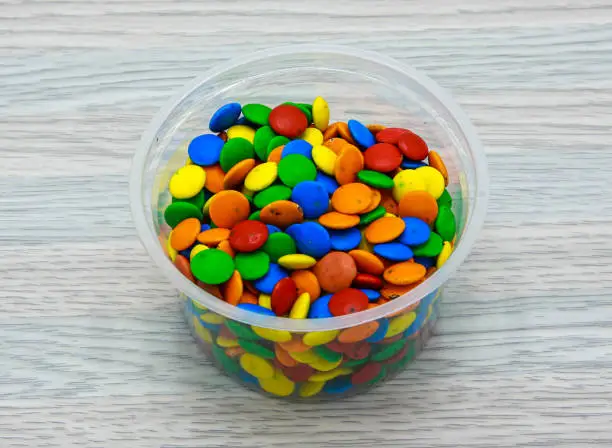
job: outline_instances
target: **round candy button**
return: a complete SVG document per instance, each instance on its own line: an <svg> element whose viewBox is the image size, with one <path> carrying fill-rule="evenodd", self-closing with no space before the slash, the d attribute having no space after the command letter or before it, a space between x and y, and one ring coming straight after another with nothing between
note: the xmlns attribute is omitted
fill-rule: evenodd
<svg viewBox="0 0 612 448"><path fill-rule="evenodd" d="M292 192L291 200L299 205L302 209L306 219L316 219L328 211L329 205L329 197L324 185L315 181L304 181L296 185Z"/></svg>
<svg viewBox="0 0 612 448"><path fill-rule="evenodd" d="M209 166L218 163L222 148L223 148L224 142L221 138L213 134L204 134L206 135L201 135L193 139L190 143L188 149L188 153L189 157L194 164L204 166Z"/></svg>
<svg viewBox="0 0 612 448"><path fill-rule="evenodd" d="M218 249L210 249L199 252L191 261L191 270L196 278L206 284L215 285L223 283L230 279L234 271L234 262L228 254Z"/></svg>
<svg viewBox="0 0 612 448"><path fill-rule="evenodd" d="M399 167L402 161L402 155L396 146L386 143L378 143L367 149L364 154L364 162L366 167L370 170L381 172L389 172L394 170Z"/></svg>
<svg viewBox="0 0 612 448"><path fill-rule="evenodd" d="M269 123L272 128L277 134L293 139L301 135L308 126L308 121L305 114L297 107L290 105L281 105L274 108L269 115Z"/></svg>
<svg viewBox="0 0 612 448"><path fill-rule="evenodd" d="M335 316L340 316L354 313L365 310L367 309L369 301L367 295L358 289L350 288L345 289L335 293L330 300L329 305L330 312Z"/></svg>
<svg viewBox="0 0 612 448"><path fill-rule="evenodd" d="M272 309L277 316L283 316L290 311L298 296L297 291L297 287L293 279L289 278L282 278L274 287L271 294L271 301Z"/></svg>
<svg viewBox="0 0 612 448"><path fill-rule="evenodd" d="M426 158L429 151L426 143L421 137L414 133L408 131L399 136L397 143L399 148L404 155L406 157L411 160L420 161Z"/></svg>
<svg viewBox="0 0 612 448"><path fill-rule="evenodd" d="M368 148L375 144L376 141L373 135L368 129L365 125L356 120L348 120L348 128L351 135L354 140L359 146L364 148Z"/></svg>
<svg viewBox="0 0 612 448"><path fill-rule="evenodd" d="M269 232L267 226L260 221L246 220L235 225L230 234L229 241L233 249L240 252L252 252L258 249L264 245L268 238Z"/></svg>
<svg viewBox="0 0 612 448"><path fill-rule="evenodd" d="M220 132L225 130L234 125L237 121L241 113L241 105L238 103L229 103L219 108L212 116L209 123L209 127L212 132Z"/></svg>

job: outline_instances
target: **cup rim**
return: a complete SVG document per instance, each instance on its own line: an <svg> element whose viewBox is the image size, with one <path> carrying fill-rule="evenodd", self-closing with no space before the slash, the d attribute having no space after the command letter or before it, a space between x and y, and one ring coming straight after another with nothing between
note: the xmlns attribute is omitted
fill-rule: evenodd
<svg viewBox="0 0 612 448"><path fill-rule="evenodd" d="M140 239L149 255L175 287L199 305L222 315L227 318L258 327L299 332L335 330L350 327L381 318L405 309L435 291L448 280L466 258L476 239L484 221L488 199L488 179L486 159L482 145L474 127L465 113L447 92L426 75L389 57L369 51L334 45L305 44L276 47L240 56L215 66L185 86L160 109L150 122L143 134L133 157L129 181L129 193L132 216ZM144 169L148 152L154 141L158 131L176 108L199 86L239 66L274 57L289 55L301 54L336 54L340 56L350 56L392 69L418 83L441 103L458 125L470 149L474 166L475 194L469 196L472 201L464 231L448 261L429 278L403 295L384 304L355 314L319 319L296 319L256 314L229 304L203 290L180 273L165 254L151 220L150 198L145 198L142 190Z"/></svg>

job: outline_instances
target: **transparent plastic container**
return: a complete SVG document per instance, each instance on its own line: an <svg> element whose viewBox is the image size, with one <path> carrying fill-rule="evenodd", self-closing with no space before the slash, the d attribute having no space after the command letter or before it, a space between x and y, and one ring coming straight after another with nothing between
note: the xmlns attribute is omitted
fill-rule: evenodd
<svg viewBox="0 0 612 448"><path fill-rule="evenodd" d="M196 340L219 368L242 385L271 396L302 400L333 399L362 392L393 377L414 359L425 345L437 320L444 284L464 260L480 230L485 216L488 184L485 159L480 142L470 121L447 93L423 74L381 55L349 48L308 45L278 48L256 53L222 64L186 87L157 114L144 134L134 157L130 180L130 198L134 221L143 244L162 272L180 291L188 323ZM404 295L378 307L356 314L324 319L294 320L251 313L228 304L193 284L174 267L164 250L170 229L164 222L163 211L171 199L166 187L171 174L186 162L188 141L207 130L208 120L217 108L228 102L278 104L286 101L311 102L317 96L323 96L329 103L332 122L356 119L368 124L376 123L408 128L422 136L430 147L440 153L449 171L449 191L453 199L453 210L457 219L457 238L452 255L444 265L425 281ZM375 331L368 339L355 341L355 335Z"/></svg>

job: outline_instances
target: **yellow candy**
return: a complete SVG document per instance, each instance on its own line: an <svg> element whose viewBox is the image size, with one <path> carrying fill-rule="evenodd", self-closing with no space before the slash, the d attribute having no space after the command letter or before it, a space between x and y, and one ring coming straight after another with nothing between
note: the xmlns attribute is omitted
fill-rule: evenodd
<svg viewBox="0 0 612 448"><path fill-rule="evenodd" d="M295 270L304 269L308 269L316 264L316 259L310 256L303 254L290 254L282 256L278 260L278 264L285 268Z"/></svg>
<svg viewBox="0 0 612 448"><path fill-rule="evenodd" d="M224 317L215 313L210 312L200 315L200 319L204 322L215 325L219 325L223 323L226 319Z"/></svg>
<svg viewBox="0 0 612 448"><path fill-rule="evenodd" d="M195 255L200 252L208 249L208 246L207 246L203 244L198 244L191 250L190 255L190 260L192 260Z"/></svg>
<svg viewBox="0 0 612 448"><path fill-rule="evenodd" d="M272 185L277 178L278 172L278 165L273 162L267 162L253 168L248 174L245 179L244 184L245 187L253 192L258 192Z"/></svg>
<svg viewBox="0 0 612 448"><path fill-rule="evenodd" d="M384 216L385 217L396 217L396 215L392 214L394 213L386 212Z"/></svg>
<svg viewBox="0 0 612 448"><path fill-rule="evenodd" d="M329 107L326 101L321 97L316 97L312 105L313 107L312 113L313 117L313 121L317 129L321 131L325 131L329 125L330 114Z"/></svg>
<svg viewBox="0 0 612 448"><path fill-rule="evenodd" d="M169 182L168 187L170 194L177 199L187 199L192 197L201 191L204 186L206 179L206 173L199 165L188 165L180 168L173 174Z"/></svg>
<svg viewBox="0 0 612 448"><path fill-rule="evenodd" d="M252 330L258 335L264 339L275 342L287 342L291 340L292 336L290 332L285 330L281 330L269 329L260 327L252 326Z"/></svg>
<svg viewBox="0 0 612 448"><path fill-rule="evenodd" d="M340 357L337 361L333 362L327 360L319 357L319 359L308 364L319 371L327 372L337 368L343 361L343 358Z"/></svg>
<svg viewBox="0 0 612 448"><path fill-rule="evenodd" d="M172 231L168 234L168 238L166 242L166 247L169 257L170 258L172 262L174 262L178 253L178 251L171 246L170 241L172 237Z"/></svg>
<svg viewBox="0 0 612 448"><path fill-rule="evenodd" d="M416 318L416 312L410 312L394 318L390 321L389 326L384 338L389 338L394 336L406 330L412 323Z"/></svg>
<svg viewBox="0 0 612 448"><path fill-rule="evenodd" d="M316 346L325 344L332 341L336 338L339 333L339 330L330 330L326 331L317 331L306 333L303 337L302 342L309 346Z"/></svg>
<svg viewBox="0 0 612 448"><path fill-rule="evenodd" d="M426 186L422 175L416 173L416 170L404 170L396 174L393 179L394 185L392 192L394 199L399 203L400 199L404 196L404 194L410 191L426 191Z"/></svg>
<svg viewBox="0 0 612 448"><path fill-rule="evenodd" d="M295 388L295 383L290 380L278 369L276 369L272 378L264 379L260 379L259 382L261 388L268 392L278 396L288 396L292 394Z"/></svg>
<svg viewBox="0 0 612 448"><path fill-rule="evenodd" d="M209 309L200 304L195 301L191 300L193 307L201 313L203 312L207 312L208 310Z"/></svg>
<svg viewBox="0 0 612 448"><path fill-rule="evenodd" d="M186 159L185 165L192 165L193 163L189 157L188 155Z"/></svg>
<svg viewBox="0 0 612 448"><path fill-rule="evenodd" d="M267 309L271 309L271 296L263 293L259 295L258 300L258 304L263 307Z"/></svg>
<svg viewBox="0 0 612 448"><path fill-rule="evenodd" d="M273 378L274 374L274 368L271 363L264 359L260 357L250 353L244 353L240 358L239 362L242 368L248 373L255 377L260 379L264 379Z"/></svg>
<svg viewBox="0 0 612 448"><path fill-rule="evenodd" d="M304 132L299 138L306 141L312 145L313 147L322 144L324 140L323 133L319 129L315 128L307 128Z"/></svg>
<svg viewBox="0 0 612 448"><path fill-rule="evenodd" d="M313 146L312 153L312 157L314 162L319 169L328 175L333 176L335 172L335 167L337 159L337 155L330 149L323 145Z"/></svg>
<svg viewBox="0 0 612 448"><path fill-rule="evenodd" d="M310 294L307 292L303 292L297 299L293 305L290 312L289 317L295 319L304 319L307 317L310 305L311 300L310 299Z"/></svg>
<svg viewBox="0 0 612 448"><path fill-rule="evenodd" d="M302 352L288 352L291 357L295 360L301 363L309 364L312 362L316 362L322 359L311 350L309 350Z"/></svg>
<svg viewBox="0 0 612 448"><path fill-rule="evenodd" d="M352 369L345 367L341 367L325 372L318 372L312 375L308 379L308 381L321 382L328 381L335 378L339 376L350 374L352 371Z"/></svg>
<svg viewBox="0 0 612 448"><path fill-rule="evenodd" d="M255 134L255 130L248 126L244 125L235 125L231 127L226 131L227 133L228 139L238 138L242 138L247 140L253 144Z"/></svg>
<svg viewBox="0 0 612 448"><path fill-rule="evenodd" d="M444 178L440 172L434 168L428 166L424 166L414 170L414 173L421 177L425 185L425 189L436 199L440 197L444 191L445 187L445 183Z"/></svg>
<svg viewBox="0 0 612 448"><path fill-rule="evenodd" d="M373 245L368 242L366 237L365 236L365 229L361 231L362 237L361 241L358 247L358 249L370 252L373 252Z"/></svg>
<svg viewBox="0 0 612 448"><path fill-rule="evenodd" d="M237 339L230 338L222 336L218 336L216 340L217 345L224 348L236 347L239 346Z"/></svg>
<svg viewBox="0 0 612 448"><path fill-rule="evenodd" d="M212 336L210 331L201 325L201 324L196 316L193 316L192 321L196 335L203 341L208 343L212 343Z"/></svg>
<svg viewBox="0 0 612 448"><path fill-rule="evenodd" d="M299 393L300 397L305 397L303 398L311 397L317 394L321 391L325 384L325 382L306 382L300 386Z"/></svg>
<svg viewBox="0 0 612 448"><path fill-rule="evenodd" d="M255 192L252 190L251 190L245 186L244 185L241 192L246 196L252 198L254 196Z"/></svg>
<svg viewBox="0 0 612 448"><path fill-rule="evenodd" d="M436 263L436 267L439 268L447 261L450 256L452 252L452 247L449 241L444 241L442 250L438 256Z"/></svg>

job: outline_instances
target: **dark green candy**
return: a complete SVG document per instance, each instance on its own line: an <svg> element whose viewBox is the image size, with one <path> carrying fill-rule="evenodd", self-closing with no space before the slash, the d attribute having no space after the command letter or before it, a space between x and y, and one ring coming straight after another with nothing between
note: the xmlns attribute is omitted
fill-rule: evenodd
<svg viewBox="0 0 612 448"><path fill-rule="evenodd" d="M380 206L377 207L373 210L365 214L360 217L360 225L365 225L369 224L382 217L386 214L386 209L382 206L378 205Z"/></svg>
<svg viewBox="0 0 612 448"><path fill-rule="evenodd" d="M363 170L358 172L357 176L360 181L365 184L373 187L378 188L389 189L394 187L394 183L392 178L382 173L376 171L368 170Z"/></svg>
<svg viewBox="0 0 612 448"><path fill-rule="evenodd" d="M233 166L243 160L254 158L255 155L253 145L248 140L241 138L234 138L227 141L223 146L220 157L220 165L223 171L227 173Z"/></svg>
<svg viewBox="0 0 612 448"><path fill-rule="evenodd" d="M268 272L270 263L270 257L265 251L256 251L249 253L240 253L236 254L235 261L236 268L244 280L255 280L261 278ZM207 250L202 252L208 252Z"/></svg>
<svg viewBox="0 0 612 448"><path fill-rule="evenodd" d="M267 205L273 202L280 200L287 200L291 197L292 191L291 189L283 185L273 185L259 192L254 196L253 201L254 205L258 208L262 209Z"/></svg>
<svg viewBox="0 0 612 448"><path fill-rule="evenodd" d="M250 220L254 220L259 221L260 219L260 210L257 210L250 215L248 219Z"/></svg>
<svg viewBox="0 0 612 448"><path fill-rule="evenodd" d="M442 194L437 200L438 205L439 207L444 206L446 206L451 207L453 202L450 193L445 189Z"/></svg>
<svg viewBox="0 0 612 448"><path fill-rule="evenodd" d="M317 174L317 170L316 167L312 161L306 157L300 154L292 154L282 158L278 165L278 175L281 181L287 186L292 188L301 182L306 181L311 181L315 179Z"/></svg>
<svg viewBox="0 0 612 448"><path fill-rule="evenodd" d="M350 367L350 368L359 366L368 362L370 362L369 361L368 357L364 359L354 360L350 359L344 362L343 361L342 367Z"/></svg>
<svg viewBox="0 0 612 448"><path fill-rule="evenodd" d="M225 371L236 374L241 370L241 368L238 362L226 355L223 349L213 344L212 350L215 357Z"/></svg>
<svg viewBox="0 0 612 448"><path fill-rule="evenodd" d="M431 232L428 241L420 245L414 246L412 249L415 256L435 257L441 253L443 246L443 241L441 237L435 232Z"/></svg>
<svg viewBox="0 0 612 448"><path fill-rule="evenodd" d="M270 126L263 126L256 131L254 138L254 150L258 158L262 161L267 161L268 150L268 146L273 138L278 137L274 132Z"/></svg>
<svg viewBox="0 0 612 448"><path fill-rule="evenodd" d="M247 104L242 107L242 111L244 115L247 120L258 125L263 126L268 125L268 120L271 110L269 107L262 104Z"/></svg>
<svg viewBox="0 0 612 448"><path fill-rule="evenodd" d="M166 222L170 227L174 228L182 221L189 218L197 218L201 221L203 218L202 209L188 202L173 202L164 210L164 218Z"/></svg>
<svg viewBox="0 0 612 448"><path fill-rule="evenodd" d="M456 231L456 222L455 217L450 207L446 206L439 207L438 215L435 221L434 226L436 231L444 241L452 241L455 235Z"/></svg>
<svg viewBox="0 0 612 448"><path fill-rule="evenodd" d="M272 262L276 263L280 257L291 254L295 254L297 251L296 244L291 236L282 232L277 232L269 235L268 239L261 249L268 254Z"/></svg>
<svg viewBox="0 0 612 448"><path fill-rule="evenodd" d="M386 345L381 345L382 349L373 355L371 357L372 361L382 361L391 357L397 353L403 348L406 342L403 338L399 340L394 342Z"/></svg>
<svg viewBox="0 0 612 448"><path fill-rule="evenodd" d="M239 337L238 341L239 345L247 352L267 359L275 359L275 353L269 349L255 342L250 341L245 339L240 339Z"/></svg>
<svg viewBox="0 0 612 448"><path fill-rule="evenodd" d="M200 252L195 255L191 261L191 269L194 276L199 280L206 284L213 285L217 285L226 282L232 275L234 271L234 262L231 257L225 252L218 249L209 249Z"/></svg>
<svg viewBox="0 0 612 448"><path fill-rule="evenodd" d="M241 339L256 340L260 340L261 338L247 326L244 325L236 321L228 320L225 321L226 327L236 336Z"/></svg>
<svg viewBox="0 0 612 448"><path fill-rule="evenodd" d="M280 146L284 145L290 141L287 137L283 136L277 136L273 138L272 138L269 143L267 149L266 160L268 159L267 158L274 149Z"/></svg>
<svg viewBox="0 0 612 448"><path fill-rule="evenodd" d="M340 360L343 356L342 354L334 351L328 348L323 345L312 347L315 354L328 361L334 363Z"/></svg>

